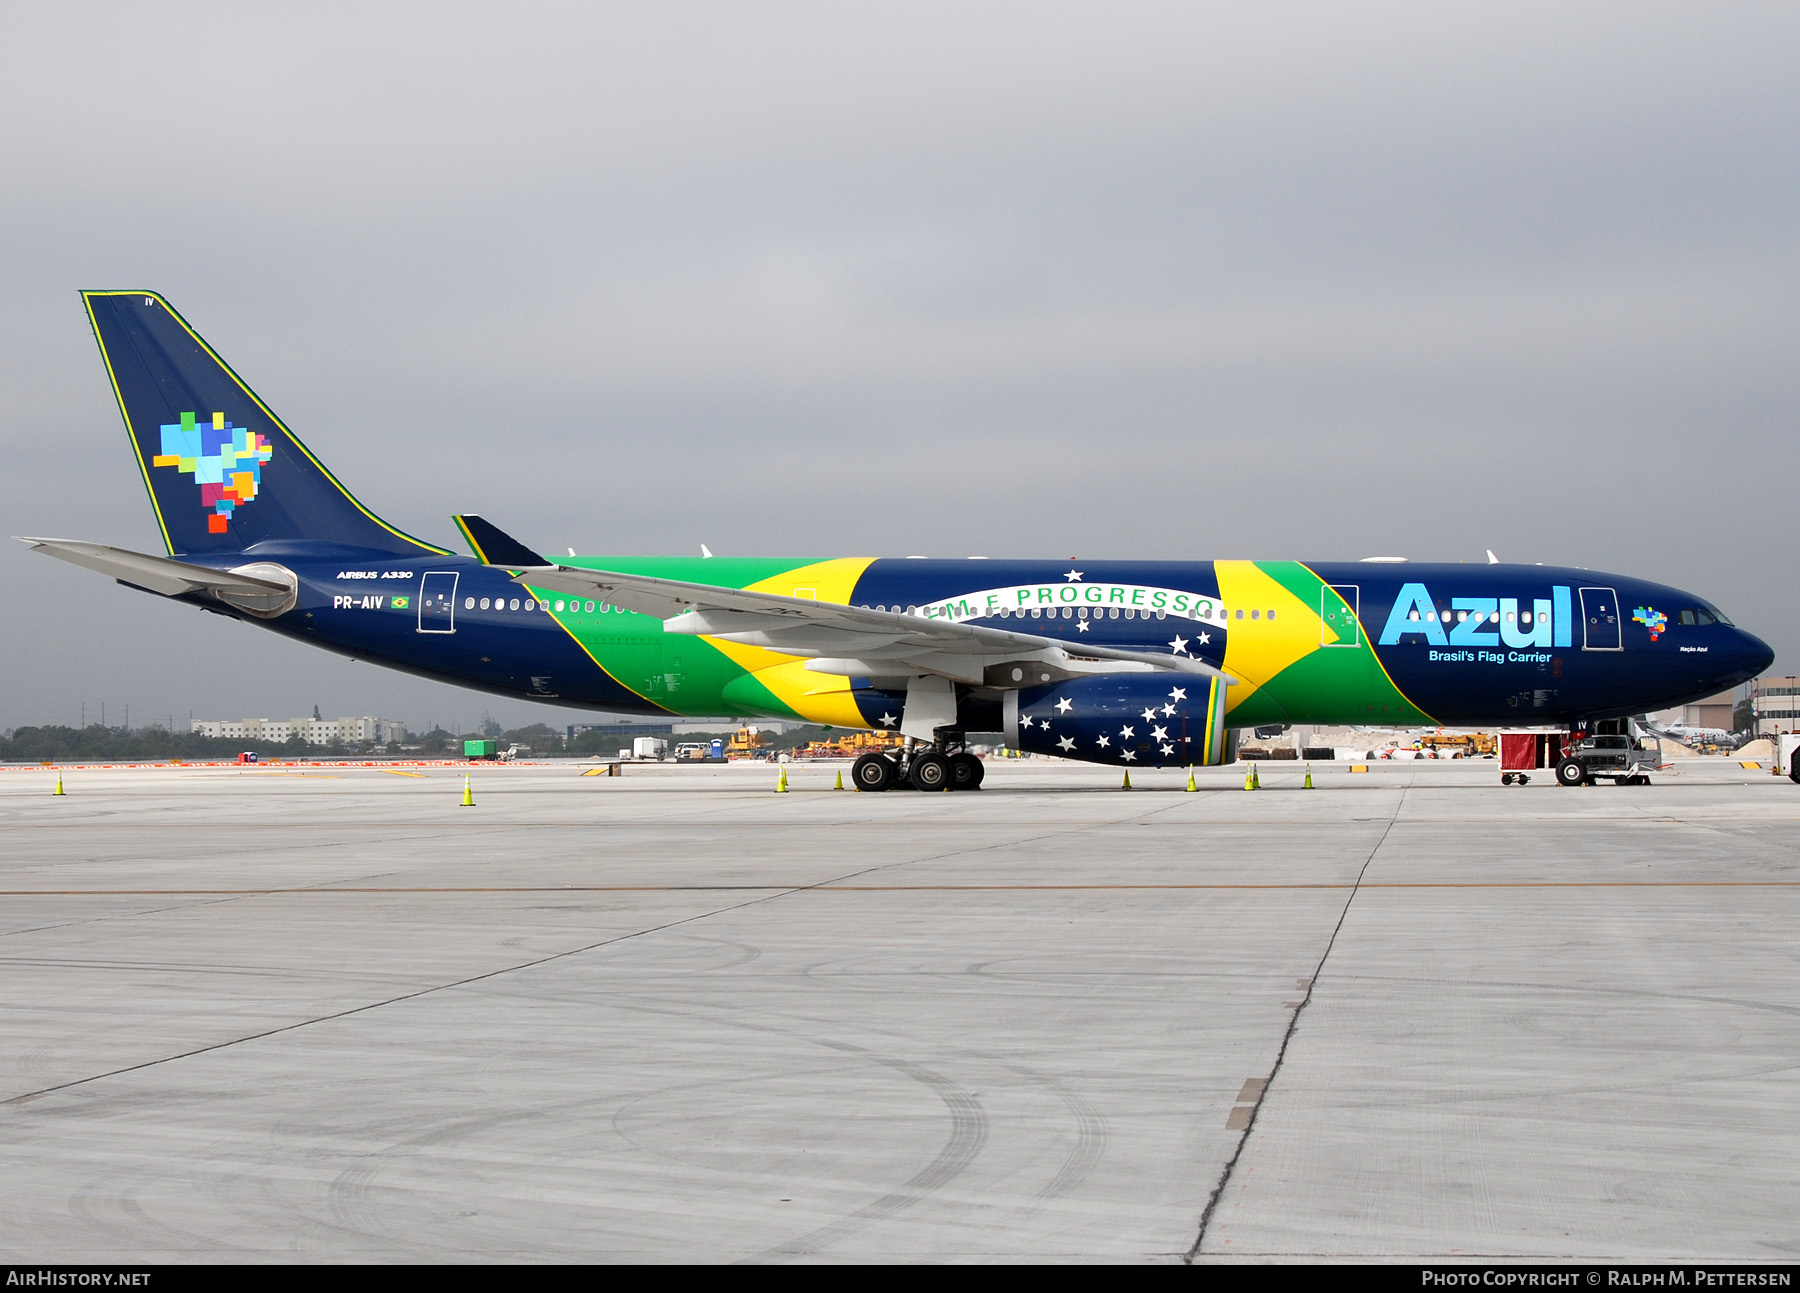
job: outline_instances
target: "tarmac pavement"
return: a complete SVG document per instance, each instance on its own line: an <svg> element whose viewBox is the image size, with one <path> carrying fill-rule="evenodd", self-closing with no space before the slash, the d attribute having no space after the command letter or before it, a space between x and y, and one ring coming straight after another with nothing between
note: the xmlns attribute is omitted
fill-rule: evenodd
<svg viewBox="0 0 1800 1293"><path fill-rule="evenodd" d="M852 1260L1257 1260L1327 1256L1790 1260L1800 1253L1800 786L1726 760L1695 759L1647 788L1500 787L1493 762L1316 765L1310 793L1293 765L1267 765L1257 793L1232 769L1136 772L1130 793L1104 768L996 759L980 794L832 792L834 766L796 766L783 796L768 765L639 768L609 779L561 763L476 770L474 808L460 808L461 768L70 769L57 799L49 769L0 770L0 1251L9 1261Z"/></svg>

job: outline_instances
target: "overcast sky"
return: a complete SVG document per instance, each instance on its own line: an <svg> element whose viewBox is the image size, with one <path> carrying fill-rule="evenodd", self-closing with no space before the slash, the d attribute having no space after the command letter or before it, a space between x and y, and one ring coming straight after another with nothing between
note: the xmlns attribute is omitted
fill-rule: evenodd
<svg viewBox="0 0 1800 1293"><path fill-rule="evenodd" d="M543 550L759 554L1351 559L1372 554L1573 563L1666 581L1707 595L1777 649L1777 671L1799 672L1800 396L1800 10L1790 4L1522 4L600 5L8 6L0 20L0 504L7 533L78 537L156 552L160 542L76 290L138 286L162 291L368 505L404 529L458 548L449 513L477 510ZM363 712L445 725L570 715L407 678L130 591L7 543L0 553L0 726L119 717Z"/></svg>

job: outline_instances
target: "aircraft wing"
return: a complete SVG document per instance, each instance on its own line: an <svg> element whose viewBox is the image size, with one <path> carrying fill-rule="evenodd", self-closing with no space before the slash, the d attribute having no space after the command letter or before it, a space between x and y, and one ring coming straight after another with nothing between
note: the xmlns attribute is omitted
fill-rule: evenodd
<svg viewBox="0 0 1800 1293"><path fill-rule="evenodd" d="M14 536L42 553L106 574L128 584L167 596L203 591L257 598L286 596L292 591L291 584L253 575L211 568L105 545L50 538Z"/></svg>
<svg viewBox="0 0 1800 1293"><path fill-rule="evenodd" d="M1219 677L1228 684L1236 681L1216 667L1191 657L1070 643L1037 634L733 588L572 566L545 559L475 515L456 519L483 562L515 570L517 583L599 600L662 619L668 632L708 636L808 659L810 671L872 677L934 674L960 682L1009 689L1087 674L1160 671Z"/></svg>

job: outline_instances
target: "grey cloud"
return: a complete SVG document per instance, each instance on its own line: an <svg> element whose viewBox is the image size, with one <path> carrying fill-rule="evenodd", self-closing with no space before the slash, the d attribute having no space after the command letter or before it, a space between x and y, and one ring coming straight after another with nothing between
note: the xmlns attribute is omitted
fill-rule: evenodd
<svg viewBox="0 0 1800 1293"><path fill-rule="evenodd" d="M1180 555L1506 557L1631 570L1711 594L1800 668L1800 611L1786 604L1780 518L1793 515L1796 299L1795 13L1787 6L798 6L393 6L262 10L45 8L15 15L0 54L1 366L8 468L0 488L9 528L151 546L154 532L74 292L85 285L162 289L365 500L405 528L444 540L450 510L478 507L545 546L605 550ZM23 552L5 554L0 643L14 662L0 724L71 718L78 695L102 689L164 711L379 710L468 722L496 702L324 657L61 570Z"/></svg>

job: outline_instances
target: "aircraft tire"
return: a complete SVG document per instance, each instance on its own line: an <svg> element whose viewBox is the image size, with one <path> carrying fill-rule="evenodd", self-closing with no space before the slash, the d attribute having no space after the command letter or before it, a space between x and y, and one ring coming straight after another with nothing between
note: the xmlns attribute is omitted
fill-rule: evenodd
<svg viewBox="0 0 1800 1293"><path fill-rule="evenodd" d="M914 756L910 771L910 779L914 787L921 791L941 791L951 787L951 772L949 760L943 755L932 751Z"/></svg>
<svg viewBox="0 0 1800 1293"><path fill-rule="evenodd" d="M876 792L888 790L898 778L893 763L881 755L867 752L856 760L852 769L852 781L858 790Z"/></svg>
<svg viewBox="0 0 1800 1293"><path fill-rule="evenodd" d="M1583 765L1579 760L1573 759L1562 760L1557 766L1556 773L1559 784L1566 786L1574 786L1581 785L1586 779L1586 773Z"/></svg>
<svg viewBox="0 0 1800 1293"><path fill-rule="evenodd" d="M955 790L974 790L979 788L984 777L985 767L979 758L967 752L960 752L949 756L949 762L951 778L951 788Z"/></svg>
<svg viewBox="0 0 1800 1293"><path fill-rule="evenodd" d="M1791 760L1789 774L1790 780L1800 784L1800 750L1797 749Z"/></svg>

